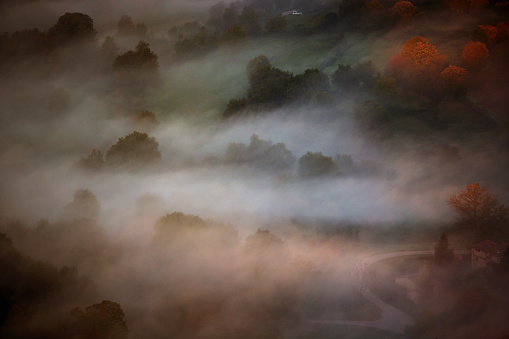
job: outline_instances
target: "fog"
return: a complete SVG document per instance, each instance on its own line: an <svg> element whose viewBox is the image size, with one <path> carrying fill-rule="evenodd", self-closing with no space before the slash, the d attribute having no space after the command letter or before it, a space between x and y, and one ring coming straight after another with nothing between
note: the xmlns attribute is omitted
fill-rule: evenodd
<svg viewBox="0 0 509 339"><path fill-rule="evenodd" d="M416 2L428 20L373 29L359 28L346 19L319 31L313 18L338 8L330 2L316 2L299 18L290 15L286 31L273 34L264 30L237 43L227 43L224 31L213 32L210 7L218 1L7 1L0 6L5 15L0 27L5 34L0 42L2 78L0 82L0 225L2 251L8 259L1 259L6 279L0 315L0 332L11 337L66 337L109 336L117 338L301 338L295 331L326 338L335 334L306 324L311 319L376 320L382 311L363 297L354 273L361 257L389 250L431 249L443 231L453 232L456 215L446 203L448 198L472 182L481 182L503 202L508 201L506 105L507 82L494 91L487 77L503 64L507 41L489 45L493 58L470 78L469 83L450 96L437 93L424 77L418 80L404 74L398 78L398 95L385 96L368 87L369 77L344 86L333 76L340 63L354 66L371 61L375 82L389 75L391 57L399 54L408 38L419 35L427 36L452 65L457 64L471 26L500 19L491 8L459 18L449 27L440 20L455 17L445 6L437 9L425 2ZM298 79L290 84L296 88L279 104L260 100L246 66L259 55L265 55L279 84L288 70L295 79L310 68L326 74L328 90L303 91ZM77 33L71 40L55 26L65 12L89 14L97 32ZM106 300L121 304L129 334L117 318L112 325L88 318L89 306ZM205 26L211 45L198 45L194 37L170 33L191 20ZM304 5L300 2L276 2L263 9L261 1L244 1L237 4L239 14L245 4L254 6L263 23L281 11L278 6ZM142 57L157 55L155 69L133 57L125 67L120 56L141 51L140 39L149 44ZM362 103L380 102L388 118L359 118ZM117 25L122 15L129 15L140 32L122 35ZM230 99L248 100L234 116L226 117ZM176 46L185 39L192 39L191 53L179 55ZM108 56L103 45L107 36L113 37L118 49ZM442 306L440 316L454 309L456 294ZM345 337L369 337L380 333L344 331ZM452 242L464 247L464 234L458 231ZM461 337L463 330L436 332ZM387 8L397 1L382 1ZM500 307L496 319L506 311ZM499 296L498 287L489 292Z"/></svg>

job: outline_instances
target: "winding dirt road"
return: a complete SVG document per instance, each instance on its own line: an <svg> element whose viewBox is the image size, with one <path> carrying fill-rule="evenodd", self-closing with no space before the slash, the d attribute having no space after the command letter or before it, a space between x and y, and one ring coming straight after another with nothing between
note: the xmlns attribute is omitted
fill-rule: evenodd
<svg viewBox="0 0 509 339"><path fill-rule="evenodd" d="M402 252L395 252L373 255L362 259L354 270L353 275L356 277L359 290L365 298L376 305L381 309L382 315L380 319L369 321L324 320L308 320L307 323L347 325L353 325L378 328L384 330L400 334L404 334L405 328L413 323L413 319L409 315L382 301L368 289L364 282L363 275L367 268L371 265L379 261L396 257L416 255L429 255L433 251L406 251ZM455 251L455 254L469 254L469 251Z"/></svg>

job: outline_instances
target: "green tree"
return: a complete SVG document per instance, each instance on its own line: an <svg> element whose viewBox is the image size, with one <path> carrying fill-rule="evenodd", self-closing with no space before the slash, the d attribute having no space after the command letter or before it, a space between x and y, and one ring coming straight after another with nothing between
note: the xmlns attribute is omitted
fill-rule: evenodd
<svg viewBox="0 0 509 339"><path fill-rule="evenodd" d="M236 43L244 41L246 37L246 32L242 26L238 24L236 24L227 28L222 32L220 40L225 43Z"/></svg>
<svg viewBox="0 0 509 339"><path fill-rule="evenodd" d="M233 2L232 2L224 9L222 17L224 27L229 27L234 25L237 24L238 15L235 3Z"/></svg>
<svg viewBox="0 0 509 339"><path fill-rule="evenodd" d="M333 175L338 173L338 169L336 164L331 157L325 156L320 152L312 153L314 152L308 152L299 158L299 175L306 178L310 178L322 176L327 175Z"/></svg>
<svg viewBox="0 0 509 339"><path fill-rule="evenodd" d="M260 34L261 30L260 20L259 17L255 11L252 6L245 6L242 11L239 17L239 22L242 26L248 35L252 36Z"/></svg>
<svg viewBox="0 0 509 339"><path fill-rule="evenodd" d="M287 25L287 21L286 17L285 17L280 14L276 16L271 18L266 21L265 27L268 33L279 33L285 30L285 29Z"/></svg>
<svg viewBox="0 0 509 339"><path fill-rule="evenodd" d="M355 111L355 118L359 124L361 128L369 130L373 130L383 126L388 123L389 119L388 113L384 107L380 104L376 102L369 100L363 100L356 106Z"/></svg>
<svg viewBox="0 0 509 339"><path fill-rule="evenodd" d="M89 41L95 39L97 32L94 28L93 19L86 14L76 12L72 13L66 12L64 15L60 16L56 24L48 30L48 35L60 43L68 43L74 41L78 42L81 41Z"/></svg>
<svg viewBox="0 0 509 339"><path fill-rule="evenodd" d="M298 98L302 99L308 103L315 93L320 92L330 92L330 83L328 75L322 72L317 69L308 69L302 74L300 74L294 77L294 82L297 92L296 94Z"/></svg>
<svg viewBox="0 0 509 339"><path fill-rule="evenodd" d="M497 196L489 192L485 186L481 186L477 183L466 185L466 189L450 196L446 203L458 214L457 224L461 226L475 230L477 232L489 232L506 223L508 218L509 209L499 201Z"/></svg>
<svg viewBox="0 0 509 339"><path fill-rule="evenodd" d="M352 84L354 80L354 74L351 65L338 64L336 71L332 75L332 82L336 88L336 90L348 90Z"/></svg>
<svg viewBox="0 0 509 339"><path fill-rule="evenodd" d="M135 131L134 132L124 137L119 138L117 142L113 145L110 148L106 154L105 159L106 164L113 167L138 168L147 167L161 160L161 155L158 148L159 145L155 138L147 136L148 134Z"/></svg>
<svg viewBox="0 0 509 339"><path fill-rule="evenodd" d="M233 116L239 112L246 108L246 100L247 99L244 98L240 99L231 99L227 105L227 106L225 110L222 115L223 118L228 118Z"/></svg>
<svg viewBox="0 0 509 339"><path fill-rule="evenodd" d="M134 51L130 50L116 57L113 63L114 68L117 70L140 70L147 71L153 73L157 71L159 66L158 61L158 56L150 49L150 45L144 41L139 41Z"/></svg>
<svg viewBox="0 0 509 339"><path fill-rule="evenodd" d="M291 152L286 147L285 143L280 143L274 144L273 141L260 139L256 134L253 134L250 139L250 144L246 146L244 143L230 143L224 158L227 163L247 164L266 169L275 170L281 170L290 168L295 163L295 158Z"/></svg>

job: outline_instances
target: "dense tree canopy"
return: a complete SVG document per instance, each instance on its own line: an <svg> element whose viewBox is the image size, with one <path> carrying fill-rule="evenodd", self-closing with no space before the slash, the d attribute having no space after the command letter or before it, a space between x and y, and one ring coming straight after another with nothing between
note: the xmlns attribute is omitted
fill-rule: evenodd
<svg viewBox="0 0 509 339"><path fill-rule="evenodd" d="M116 57L113 64L114 68L118 70L138 70L148 72L153 72L157 71L159 66L158 61L158 56L150 49L150 45L144 41L140 41L137 45L134 51L130 50Z"/></svg>
<svg viewBox="0 0 509 339"><path fill-rule="evenodd" d="M489 51L485 44L481 42L477 41L469 41L465 46L461 54L461 59L464 65L469 69L475 70L479 70L485 63L489 56Z"/></svg>
<svg viewBox="0 0 509 339"><path fill-rule="evenodd" d="M450 247L448 237L446 233L442 233L440 238L438 242L434 245L434 251L431 260L434 265L441 266L446 266L454 262L455 258L454 251Z"/></svg>
<svg viewBox="0 0 509 339"><path fill-rule="evenodd" d="M287 169L291 167L295 162L295 158L291 152L286 147L284 143L273 144L272 141L260 139L256 134L252 134L249 145L245 145L244 143L230 143L225 155L225 161L229 163L244 164L266 169L270 170Z"/></svg>
<svg viewBox="0 0 509 339"><path fill-rule="evenodd" d="M509 209L499 201L496 195L489 192L485 186L481 186L478 182L466 186L465 190L459 192L450 196L446 203L458 214L458 224L465 227L470 228L479 232L488 232L495 227L502 225L508 221Z"/></svg>
<svg viewBox="0 0 509 339"><path fill-rule="evenodd" d="M159 145L155 138L147 136L148 134L135 131L134 132L124 137L119 138L117 142L110 147L105 157L105 163L110 166L114 167L137 168L148 167L161 159L161 155L158 148Z"/></svg>
<svg viewBox="0 0 509 339"><path fill-rule="evenodd" d="M308 152L299 158L299 173L302 177L309 178L318 177L326 175L333 175L338 174L338 169L337 164L333 161L332 157L325 156L320 152Z"/></svg>
<svg viewBox="0 0 509 339"><path fill-rule="evenodd" d="M120 304L118 303L107 300L101 301L103 302L87 306L83 312L78 308L76 308L71 311L71 315L74 319L71 326L70 331L73 338L87 338L110 339L127 339L129 331L125 319L124 320L125 315Z"/></svg>
<svg viewBox="0 0 509 339"><path fill-rule="evenodd" d="M86 14L76 12L72 13L66 12L64 15L60 16L56 24L48 30L48 34L58 42L61 43L67 43L73 41L93 40L96 36L97 32L94 28L93 19Z"/></svg>

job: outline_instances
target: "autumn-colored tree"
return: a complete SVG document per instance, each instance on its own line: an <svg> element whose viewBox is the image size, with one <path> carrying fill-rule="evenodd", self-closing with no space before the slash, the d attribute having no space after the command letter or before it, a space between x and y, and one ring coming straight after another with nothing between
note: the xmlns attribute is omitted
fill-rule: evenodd
<svg viewBox="0 0 509 339"><path fill-rule="evenodd" d="M468 0L447 0L446 2L450 9L454 11L460 13L458 12L465 11L468 7Z"/></svg>
<svg viewBox="0 0 509 339"><path fill-rule="evenodd" d="M442 68L446 61L445 55L439 53L436 47L429 42L429 40L419 36L416 36L406 41L401 50L401 54L413 69L416 75L422 75L426 73L435 72Z"/></svg>
<svg viewBox="0 0 509 339"><path fill-rule="evenodd" d="M389 61L386 67L388 76L394 77L404 85L422 93L423 90L432 91L435 89L440 73L443 70L447 63L445 55L439 53L436 47L429 42L429 40L419 36L415 36L404 43L399 56L393 56Z"/></svg>
<svg viewBox="0 0 509 339"><path fill-rule="evenodd" d="M489 192L485 186L481 186L477 183L466 185L466 189L450 196L447 203L452 209L458 213L458 224L465 227L472 229L478 232L483 231L487 231L491 228L499 226L506 222L509 214L509 209L504 205L500 203L497 196Z"/></svg>
<svg viewBox="0 0 509 339"><path fill-rule="evenodd" d="M461 59L466 68L474 70L480 69L486 62L489 57L489 51L485 44L481 42L477 41L469 41L465 46L461 54Z"/></svg>
<svg viewBox="0 0 509 339"><path fill-rule="evenodd" d="M475 9L485 7L489 5L489 0L468 0L468 4L470 9Z"/></svg>
<svg viewBox="0 0 509 339"><path fill-rule="evenodd" d="M479 25L477 29L474 30L473 35L474 39L482 42L490 46L492 46L503 41L507 40L509 37L509 21L502 21L494 25L489 24L483 25Z"/></svg>
<svg viewBox="0 0 509 339"><path fill-rule="evenodd" d="M401 25L408 24L411 20L414 15L417 11L417 7L409 1L405 1L403 0L396 3L390 10L390 14L392 18L395 23Z"/></svg>
<svg viewBox="0 0 509 339"><path fill-rule="evenodd" d="M467 70L463 68L458 66L450 65L445 69L441 72L440 76L439 81L440 86L443 90L453 94L459 94L459 92L463 90L468 76Z"/></svg>
<svg viewBox="0 0 509 339"><path fill-rule="evenodd" d="M488 41L493 41L496 39L498 32L497 27L492 25L479 25L479 29L484 35Z"/></svg>

